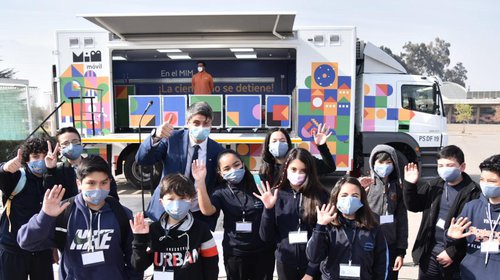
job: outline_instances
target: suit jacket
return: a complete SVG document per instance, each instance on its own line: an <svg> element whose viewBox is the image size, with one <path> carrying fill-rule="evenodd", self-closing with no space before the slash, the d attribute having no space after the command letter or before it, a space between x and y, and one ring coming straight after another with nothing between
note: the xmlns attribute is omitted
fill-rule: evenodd
<svg viewBox="0 0 500 280"><path fill-rule="evenodd" d="M161 160L163 163L163 176L178 173L184 174L187 162L189 139L189 133L187 129L175 131L169 138L162 138L157 144L153 146L153 141L150 136L141 144L136 156L136 163L143 165L152 165ZM217 157L224 149L221 145L209 138L208 138L206 159L207 175L205 183L210 197L214 191L217 175ZM164 212L163 207L159 201L159 188L157 187L148 206L147 214L152 220L157 221ZM213 231L219 214L215 214L208 219L204 219Z"/></svg>

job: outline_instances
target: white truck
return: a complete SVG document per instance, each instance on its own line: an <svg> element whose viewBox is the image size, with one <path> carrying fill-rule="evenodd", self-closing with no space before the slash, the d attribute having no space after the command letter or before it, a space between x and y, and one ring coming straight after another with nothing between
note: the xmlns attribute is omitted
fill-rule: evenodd
<svg viewBox="0 0 500 280"><path fill-rule="evenodd" d="M238 151L252 170L258 170L266 130L281 126L290 130L292 142L317 154L311 133L321 122L329 125L334 132L327 143L337 164L337 176L351 171L354 175L367 174L369 153L375 145L383 143L395 147L401 164L411 161L418 162L424 177L436 174L436 154L447 142L446 120L438 79L422 76L409 75L397 61L372 44L358 40L355 27L294 27L295 13L240 13L236 14L173 14L81 15L105 31L58 31L54 79L58 103L64 102L58 115L59 126L74 126L81 131L88 152L100 154L113 163L115 175L124 173L129 182L139 188L140 177L134 157L139 144L139 119L148 103L154 101L141 123L143 136L173 114L176 127L182 128L185 123L185 110L190 103L203 100L212 105L215 115L211 138ZM207 71L214 77L214 93L207 95L192 95L191 79L199 60L206 61ZM143 181L155 185L161 175L161 165L147 170Z"/></svg>

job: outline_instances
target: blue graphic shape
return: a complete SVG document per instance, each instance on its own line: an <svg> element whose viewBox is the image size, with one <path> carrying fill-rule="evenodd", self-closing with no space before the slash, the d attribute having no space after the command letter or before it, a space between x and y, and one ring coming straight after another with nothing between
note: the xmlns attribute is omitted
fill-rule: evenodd
<svg viewBox="0 0 500 280"><path fill-rule="evenodd" d="M387 120L398 120L398 109L396 108L387 108Z"/></svg>
<svg viewBox="0 0 500 280"><path fill-rule="evenodd" d="M267 113L271 113L271 116L274 111L273 112L273 107L276 105L283 105L288 107L288 120L281 120L280 122L280 126L285 127L290 127L290 116L291 104L291 100L290 96L267 96L266 103L266 115L270 118L270 114ZM269 126L269 122L268 120L268 124Z"/></svg>
<svg viewBox="0 0 500 280"><path fill-rule="evenodd" d="M322 87L328 87L332 85L334 83L336 75L335 71L332 66L325 64L321 64L323 65L318 66L314 72L314 78L317 84L321 86Z"/></svg>
<svg viewBox="0 0 500 280"><path fill-rule="evenodd" d="M351 88L351 80L350 76L339 76L338 79L338 88L343 88L343 85L346 85L350 90Z"/></svg>
<svg viewBox="0 0 500 280"><path fill-rule="evenodd" d="M182 96L162 96L162 106L163 104L162 116L163 116L165 112L176 112L177 114L177 119L178 119L176 127L181 127L182 125L183 127L186 122L187 97L184 95L180 95Z"/></svg>
<svg viewBox="0 0 500 280"><path fill-rule="evenodd" d="M129 96L129 108L131 120L135 119L138 117L140 117L147 107L149 102L153 100L153 103L146 114L144 118L143 117L142 127L156 127L160 125L162 120L161 113L161 103L160 96ZM134 122L130 120L130 127L138 127L138 121L133 126ZM155 116L152 120L150 116ZM130 105L135 104L134 108Z"/></svg>
<svg viewBox="0 0 500 280"><path fill-rule="evenodd" d="M226 126L231 127L248 127L250 128L261 127L262 120L261 107L261 95L235 95L231 96L226 94ZM238 112L238 120L233 119L232 121L238 124L235 126L228 125L227 119L231 113L235 113L233 112Z"/></svg>
<svg viewBox="0 0 500 280"><path fill-rule="evenodd" d="M375 104L376 104L375 100L376 100L375 96L365 96L364 99L364 107L367 108L375 108Z"/></svg>

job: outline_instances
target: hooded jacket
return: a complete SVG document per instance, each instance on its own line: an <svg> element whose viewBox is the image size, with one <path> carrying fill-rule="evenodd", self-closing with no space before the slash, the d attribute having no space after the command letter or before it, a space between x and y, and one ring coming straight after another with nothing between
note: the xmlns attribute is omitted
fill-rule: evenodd
<svg viewBox="0 0 500 280"><path fill-rule="evenodd" d="M167 228L166 220L168 219L168 215L164 213L160 220L151 224L149 230L149 234L134 234L133 251L131 262L133 267L138 271L144 271L153 263L155 271L174 271L174 279L179 280L183 279L214 280L218 278L218 253L215 241L207 225L204 223L194 219L191 213L182 221L180 225L175 225Z"/></svg>
<svg viewBox="0 0 500 280"><path fill-rule="evenodd" d="M414 263L417 264L421 261L422 256L429 257L435 244L435 232L438 215L440 208L441 197L443 193L444 182L439 176L418 186L405 180L404 181L403 195L405 204L408 210L414 212L423 212L421 222L413 248L412 255ZM452 218L457 217L466 203L479 197L481 192L479 185L473 181L465 172L462 172L463 181L461 183L466 185L458 194L451 207L445 222L445 231L449 226ZM445 249L449 257L456 262L460 262L465 255L465 250L458 248L452 244L448 244Z"/></svg>
<svg viewBox="0 0 500 280"><path fill-rule="evenodd" d="M486 257L486 253L481 253L481 242L488 239L491 233L491 229L489 221L486 215L489 202L482 194L479 199L474 200L465 204L463 210L458 217L467 217L472 223L468 230L474 234L464 239L456 240L449 238L450 243L467 252L460 265L461 276L463 280L474 279L498 279L500 272L500 254L489 254L487 264L485 264ZM493 227L500 214L500 204L490 205L490 213ZM493 240L500 241L500 224L494 229Z"/></svg>
<svg viewBox="0 0 500 280"><path fill-rule="evenodd" d="M369 189L367 196L367 200L376 220L380 222L380 216L385 215L393 215L394 223L387 223L379 225L386 239L389 248L395 249L398 256L405 256L408 245L408 216L406 207L403 200L403 196L401 184L401 172L399 168L398 159L396 152L393 148L387 145L378 145L372 150L369 161L374 180L374 184ZM387 184L374 170L375 160L375 156L382 152L388 153L394 165L394 170L389 174Z"/></svg>
<svg viewBox="0 0 500 280"><path fill-rule="evenodd" d="M68 221L66 245L62 253L61 264L64 269L60 269L59 279L142 279L142 273L135 273L130 264L132 236L131 229L127 248L121 248L121 235L119 223L113 211L107 203L98 211L92 211L87 207L82 194L75 196L75 202ZM50 216L42 212L32 217L27 224L22 226L18 234L18 242L23 249L32 251L56 247L54 236L57 217ZM83 266L82 254L92 251L93 246L94 252L103 251L104 263ZM127 216L132 220L132 212L124 206ZM89 241L89 231L93 233Z"/></svg>
<svg viewBox="0 0 500 280"><path fill-rule="evenodd" d="M355 222L340 218L344 225L342 227L326 226L317 224L312 236L307 245L306 253L311 262L320 263L320 268L323 280L340 279L340 264L348 264L351 255L352 265L360 265L360 279L386 279L389 259L387 248L384 236L379 227L369 230L356 227Z"/></svg>

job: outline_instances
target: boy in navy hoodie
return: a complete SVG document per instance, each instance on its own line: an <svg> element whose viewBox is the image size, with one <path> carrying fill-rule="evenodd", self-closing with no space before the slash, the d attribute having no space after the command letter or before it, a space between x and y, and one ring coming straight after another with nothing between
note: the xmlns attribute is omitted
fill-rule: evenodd
<svg viewBox="0 0 500 280"><path fill-rule="evenodd" d="M133 251L131 262L133 267L138 271L143 271L153 264L154 268L154 279L182 280L186 279L207 280L216 280L218 276L218 254L217 247L209 228L205 223L193 218L190 208L196 195L194 185L187 177L180 174L170 174L163 178L160 184L160 199L165 211L159 220L149 226L144 220L144 216L142 212L136 214L133 223L129 222L134 234Z"/></svg>
<svg viewBox="0 0 500 280"><path fill-rule="evenodd" d="M61 203L65 191L61 184L46 191L40 213L32 217L27 224L23 225L19 231L17 239L22 249L33 251L58 246L62 255L60 275L59 279L142 279L142 274L134 272L130 265L132 234L128 226L124 231L120 217L133 218L130 210L122 206L115 200L108 196L110 189L111 173L108 165L105 160L100 157L83 158L77 169L77 183L82 192L72 200ZM61 226L58 219L67 215L67 219ZM64 237L61 242L60 236Z"/></svg>
<svg viewBox="0 0 500 280"><path fill-rule="evenodd" d="M0 164L0 189L2 193L2 199L6 209L2 214L0 222L0 280L26 280L29 275L31 279L53 279L52 260L52 253L49 247L29 252L21 248L16 239L19 228L41 209L41 204L45 190L42 177L46 170L45 158L47 154L47 140L41 137L33 137L26 141L17 152L17 156L5 163Z"/></svg>
<svg viewBox="0 0 500 280"><path fill-rule="evenodd" d="M461 278L465 280L472 279L498 279L500 272L500 255L499 251L500 233L500 153L486 159L480 165L481 172L480 183L482 194L480 198L465 204L464 208L457 220L453 219L447 233L450 238L448 242L464 249L467 253L460 266Z"/></svg>

